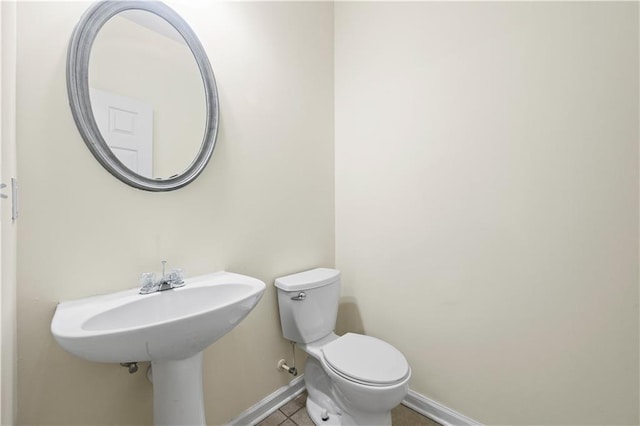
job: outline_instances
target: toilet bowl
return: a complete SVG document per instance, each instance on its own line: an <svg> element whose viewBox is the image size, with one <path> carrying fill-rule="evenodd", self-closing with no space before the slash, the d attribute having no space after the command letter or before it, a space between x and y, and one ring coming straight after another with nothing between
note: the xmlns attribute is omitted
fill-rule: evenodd
<svg viewBox="0 0 640 426"><path fill-rule="evenodd" d="M352 333L338 336L334 332L339 296L340 272L332 269L320 268L276 279L281 323L284 337L295 342L309 355L306 361L304 379L308 394L306 410L316 425L391 425L391 409L398 405L407 394L411 370L403 354L390 344L374 337Z"/></svg>
<svg viewBox="0 0 640 426"><path fill-rule="evenodd" d="M383 341L369 336L348 333L341 337L332 333L328 337L309 344L300 344L301 349L310 355L305 366L305 381L311 401L320 400L319 407L325 406L329 415L340 415L340 425L391 425L390 411L402 401L409 391L408 384L411 374L411 370L403 355L397 349ZM315 391L317 381L329 385L328 392L333 403L327 403L324 397L316 398ZM313 418L313 413L309 414L317 424L326 424L321 414L317 420Z"/></svg>

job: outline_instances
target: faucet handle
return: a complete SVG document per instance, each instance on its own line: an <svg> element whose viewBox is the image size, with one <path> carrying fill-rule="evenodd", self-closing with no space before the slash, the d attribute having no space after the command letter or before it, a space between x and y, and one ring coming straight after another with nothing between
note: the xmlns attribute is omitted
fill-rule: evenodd
<svg viewBox="0 0 640 426"><path fill-rule="evenodd" d="M158 283L153 272L146 272L141 274L139 282L140 286L140 294L146 294L151 293L157 291L158 287Z"/></svg>
<svg viewBox="0 0 640 426"><path fill-rule="evenodd" d="M145 272L140 275L140 277L139 282L141 286L152 284L155 282L155 274L152 272Z"/></svg>
<svg viewBox="0 0 640 426"><path fill-rule="evenodd" d="M170 270L168 282L169 281L170 281L172 285L172 289L174 287L179 287L184 286L184 270L181 268L173 268Z"/></svg>

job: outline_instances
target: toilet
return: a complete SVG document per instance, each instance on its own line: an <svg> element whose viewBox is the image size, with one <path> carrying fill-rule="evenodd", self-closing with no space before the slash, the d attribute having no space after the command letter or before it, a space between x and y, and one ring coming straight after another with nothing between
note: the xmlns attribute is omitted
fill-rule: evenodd
<svg viewBox="0 0 640 426"><path fill-rule="evenodd" d="M392 345L374 337L352 333L339 336L334 333L340 294L340 271L326 268L318 268L275 279L283 337L294 342L309 355L305 365L304 380L308 394L306 406L309 415L316 425L342 425L375 426L391 425L391 409L398 405L408 393L411 370L404 355Z"/></svg>

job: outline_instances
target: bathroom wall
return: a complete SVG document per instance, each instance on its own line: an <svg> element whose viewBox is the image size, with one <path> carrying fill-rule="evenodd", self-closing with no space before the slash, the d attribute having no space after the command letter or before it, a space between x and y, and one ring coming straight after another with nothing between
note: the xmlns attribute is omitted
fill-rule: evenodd
<svg viewBox="0 0 640 426"><path fill-rule="evenodd" d="M171 5L191 24L209 54L219 88L221 118L219 138L214 156L203 174L191 185L171 193L148 193L125 186L97 164L78 134L68 107L65 77L66 49L72 30L89 3L67 2L20 2L18 6L17 123L21 205L18 256L18 424L151 424L152 389L143 374L130 375L119 366L86 362L64 352L51 338L49 326L57 302L136 286L140 272L159 269L161 259L167 259L170 266L183 266L190 276L224 269L257 277L268 283L264 297L255 309L239 326L205 352L205 396L208 424L222 424L289 381L290 377L275 370L278 359L290 356L290 346L281 336L273 278L320 265L334 266L333 111L333 6L329 3L224 3L200 1L169 1Z"/></svg>
<svg viewBox="0 0 640 426"><path fill-rule="evenodd" d="M383 3L341 2L335 5L336 266L343 270L343 294L350 307L339 328L356 328L389 341L405 353L413 369L411 388L485 424L639 424L638 411L638 189L638 3L574 2L473 2Z"/></svg>

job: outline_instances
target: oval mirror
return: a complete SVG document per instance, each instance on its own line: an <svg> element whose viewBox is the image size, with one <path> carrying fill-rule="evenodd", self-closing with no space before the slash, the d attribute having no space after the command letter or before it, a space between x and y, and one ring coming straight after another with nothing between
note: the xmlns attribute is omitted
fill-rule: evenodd
<svg viewBox="0 0 640 426"><path fill-rule="evenodd" d="M202 172L214 151L218 122L218 106L217 91L212 70L203 47L187 23L169 7L160 2L138 1L105 1L93 5L81 19L73 33L68 52L67 81L71 110L82 137L95 158L112 174L123 182L140 189L151 191L167 191L177 189L191 182Z"/></svg>

